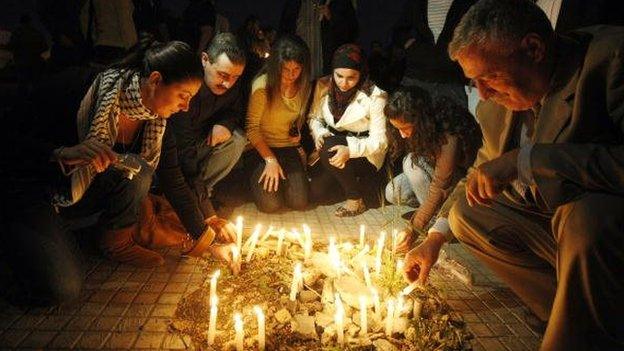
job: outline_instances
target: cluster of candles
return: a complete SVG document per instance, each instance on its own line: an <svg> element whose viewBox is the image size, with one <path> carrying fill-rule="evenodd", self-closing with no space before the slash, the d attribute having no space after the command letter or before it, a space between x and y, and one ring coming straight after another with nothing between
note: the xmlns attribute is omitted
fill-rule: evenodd
<svg viewBox="0 0 624 351"><path fill-rule="evenodd" d="M262 228L261 224L256 225L251 235L245 243L242 242L243 230L243 218L239 216L235 225L237 237L236 245L232 249L232 255L233 263L240 265L242 258L242 252L246 251L245 262L250 262L258 245L272 235L277 235L276 254L281 256L285 238L300 245L304 254L304 261L308 261L311 257L313 245L310 227L303 223L303 235L296 229L276 231L270 226L261 237ZM366 227L361 224L359 234L359 246L360 250L354 257L353 262L361 262L364 280L369 292L377 319L381 321L382 305L378 291L373 285L369 269L364 257L370 252L370 248L366 241ZM384 322L385 332L388 336L392 334L395 320L405 308L404 297L417 287L417 283L412 283L401 292L396 300L391 298L386 301L386 318ZM210 279L210 313L208 335L208 345L214 344L218 311L217 282L221 272L217 270ZM335 278L339 278L344 273L355 275L341 260L340 254L335 237L331 236L329 240L328 255L335 273ZM345 345L344 331L345 311L340 294L336 293L334 302L335 312L334 316L337 333L337 341L339 345ZM297 262L294 267L289 299L295 301L299 292L303 290L303 268L301 262ZM265 316L260 306L254 306L253 310L256 316L258 328L257 337L259 350L265 350L266 346ZM360 327L359 335L364 338L368 333L368 319L367 313L369 302L369 297L365 295L359 295ZM233 313L236 351L243 351L244 342L243 321L240 313ZM381 275L382 257L387 234L382 230L376 242L374 275ZM396 230L392 234L392 252L395 253L398 242L398 234ZM401 272L403 268L403 260L397 260L397 271Z"/></svg>

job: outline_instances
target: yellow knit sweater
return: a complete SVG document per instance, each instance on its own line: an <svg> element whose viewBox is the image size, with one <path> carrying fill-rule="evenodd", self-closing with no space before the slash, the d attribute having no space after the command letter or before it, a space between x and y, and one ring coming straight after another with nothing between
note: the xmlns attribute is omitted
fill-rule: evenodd
<svg viewBox="0 0 624 351"><path fill-rule="evenodd" d="M300 114L304 113L304 106L302 88L294 98L276 97L273 103L269 104L267 100L266 88L267 74L258 77L253 81L251 93L248 106L246 126L246 132L248 138L253 145L258 139L263 139L269 147L282 147L297 146L299 143L293 143L289 138L289 130L292 124L295 123Z"/></svg>

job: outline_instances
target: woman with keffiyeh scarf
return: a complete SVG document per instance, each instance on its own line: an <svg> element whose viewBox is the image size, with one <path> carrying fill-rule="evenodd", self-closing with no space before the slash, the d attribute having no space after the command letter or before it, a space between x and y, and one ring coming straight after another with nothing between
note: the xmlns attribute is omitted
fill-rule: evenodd
<svg viewBox="0 0 624 351"><path fill-rule="evenodd" d="M145 37L129 56L98 75L81 102L77 118L78 136L83 145L98 145L97 149L87 147L69 162L64 161L70 149L60 149L56 154L63 172L71 177L70 186L54 195L54 204L58 207L70 207L61 213L68 216L101 211L98 226L104 230L99 245L108 257L114 260L142 267L160 266L165 260L159 253L140 246L133 241L138 228L138 208L150 187L154 170L158 165L167 118L177 112L188 109L189 101L198 91L202 81L203 73L199 59L186 44L181 42L160 43ZM187 248L192 251L195 242L190 241Z"/></svg>
<svg viewBox="0 0 624 351"><path fill-rule="evenodd" d="M362 190L369 185L362 180L378 172L382 168L387 147L385 107L387 97L386 93L373 84L366 76L366 70L361 48L353 44L345 44L337 49L332 60L333 74L318 80L314 94L314 99L309 116L309 124L316 148L320 152L321 168L320 175L313 177L310 187L310 197L317 200L329 192L331 186L337 183L346 195L346 202L337 208L335 215L341 217L356 216L367 210L363 200Z"/></svg>

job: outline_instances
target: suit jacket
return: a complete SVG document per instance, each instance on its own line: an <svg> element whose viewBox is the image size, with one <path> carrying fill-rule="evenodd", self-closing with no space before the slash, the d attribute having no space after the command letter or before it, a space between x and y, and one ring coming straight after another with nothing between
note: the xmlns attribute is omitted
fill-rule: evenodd
<svg viewBox="0 0 624 351"><path fill-rule="evenodd" d="M402 16L394 27L398 28L409 29L411 36L415 41L406 51L406 63L405 76L429 82L452 83L464 84L466 80L461 69L458 64L450 60L447 50L455 28L463 16L476 1L472 0L454 0L447 14L443 29L436 43L428 22L428 0L407 0Z"/></svg>
<svg viewBox="0 0 624 351"><path fill-rule="evenodd" d="M309 116L309 124L312 136L315 141L321 136L330 132L328 126L340 131L359 132L369 132L367 137L348 136L347 141L351 158L366 157L378 170L382 167L387 149L386 124L386 118L384 111L387 99L387 93L375 86L369 95L362 90L358 91L353 100L348 106L343 115L336 124L334 117L329 108L329 98L328 93L331 81L328 75L317 81L314 93L314 99L311 106Z"/></svg>
<svg viewBox="0 0 624 351"><path fill-rule="evenodd" d="M551 213L559 206L574 200L588 192L602 192L624 195L624 78L624 27L596 26L573 31L569 37L558 37L557 42L557 60L550 90L544 98L537 120L533 138L535 143L530 156L531 169L535 182L531 187L538 209L545 213ZM515 118L517 114L491 101L485 101L478 106L477 114L483 134L483 145L479 151L473 167L495 158L512 149L519 118ZM454 202L461 196L465 196L465 179L456 186L453 193L445 203L439 216L446 218ZM509 189L503 193L513 201L517 199Z"/></svg>
<svg viewBox="0 0 624 351"><path fill-rule="evenodd" d="M624 25L624 11L619 10L620 4L620 0L595 0L591 1L581 0L563 0L555 29L557 33L563 33L583 27L600 24L620 25Z"/></svg>

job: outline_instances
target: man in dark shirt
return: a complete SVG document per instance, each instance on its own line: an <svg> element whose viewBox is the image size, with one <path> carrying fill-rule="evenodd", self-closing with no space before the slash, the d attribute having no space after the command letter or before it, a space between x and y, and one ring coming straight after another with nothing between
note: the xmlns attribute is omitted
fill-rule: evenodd
<svg viewBox="0 0 624 351"><path fill-rule="evenodd" d="M215 37L206 51L202 53L202 62L205 70L204 82L199 92L190 102L189 110L172 116L164 138L160 169L158 173L164 193L190 234L195 237L201 234L206 223L214 229L217 234L222 231L230 231L234 228L226 221L218 217L210 199L213 187L230 172L240 157L247 142L240 125L244 112L244 104L241 95L242 89L236 82L243 72L245 65L245 54L232 33L220 33ZM169 162L176 157L177 161ZM184 181L179 180L183 175Z"/></svg>

